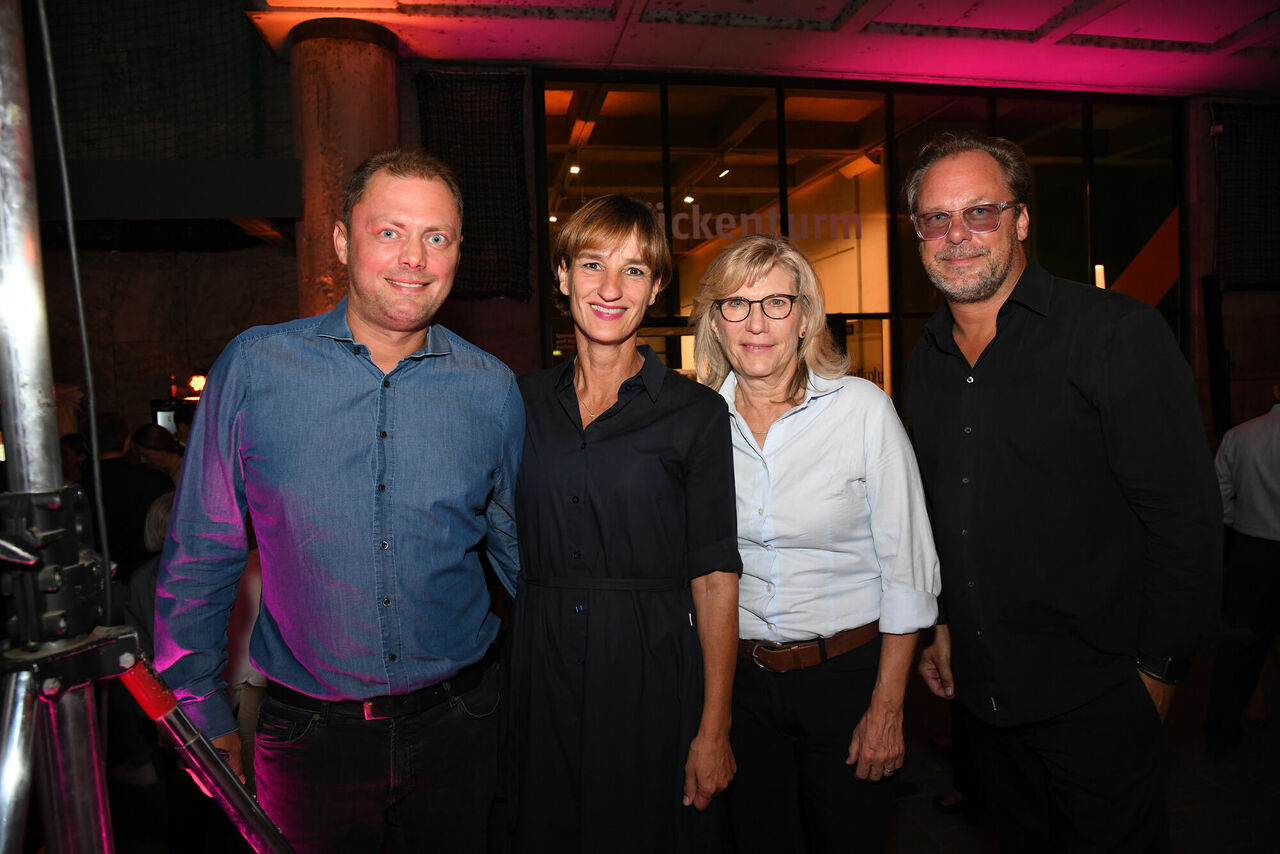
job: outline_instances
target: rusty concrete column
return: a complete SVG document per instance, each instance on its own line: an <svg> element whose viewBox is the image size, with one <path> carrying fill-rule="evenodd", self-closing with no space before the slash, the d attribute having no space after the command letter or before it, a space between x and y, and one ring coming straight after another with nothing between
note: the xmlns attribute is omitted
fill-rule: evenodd
<svg viewBox="0 0 1280 854"><path fill-rule="evenodd" d="M334 224L340 217L345 185L358 162L377 151L397 146L400 140L397 37L381 26L354 19L328 18L305 22L292 29L290 55L296 148L300 158L304 217L297 224L296 238L299 269L299 309L302 317L330 310L346 292L345 270L334 254L332 234Z"/></svg>

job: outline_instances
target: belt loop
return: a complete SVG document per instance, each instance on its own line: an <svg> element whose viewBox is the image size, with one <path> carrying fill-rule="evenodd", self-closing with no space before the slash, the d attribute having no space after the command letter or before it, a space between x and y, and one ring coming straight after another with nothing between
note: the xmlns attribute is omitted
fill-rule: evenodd
<svg viewBox="0 0 1280 854"><path fill-rule="evenodd" d="M816 639L820 656L820 662L824 662L828 659L826 647L825 638L820 636Z"/></svg>

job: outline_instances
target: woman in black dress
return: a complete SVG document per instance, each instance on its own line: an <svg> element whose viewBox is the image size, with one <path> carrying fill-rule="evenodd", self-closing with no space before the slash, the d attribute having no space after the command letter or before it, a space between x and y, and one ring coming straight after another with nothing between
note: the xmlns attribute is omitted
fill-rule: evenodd
<svg viewBox="0 0 1280 854"><path fill-rule="evenodd" d="M704 811L736 772L728 738L736 643L738 571L731 447L726 405L714 392L667 369L649 348L635 345L641 319L671 275L671 261L661 224L646 202L612 194L582 206L563 227L553 256L559 287L575 325L576 357L566 364L521 378L528 424L517 493L521 564L510 657L510 802L516 852L668 852L714 850L714 820Z"/></svg>

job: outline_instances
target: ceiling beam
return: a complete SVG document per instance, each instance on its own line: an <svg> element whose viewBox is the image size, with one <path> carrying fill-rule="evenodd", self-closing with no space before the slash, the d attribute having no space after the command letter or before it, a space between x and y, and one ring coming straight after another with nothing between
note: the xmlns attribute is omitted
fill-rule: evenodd
<svg viewBox="0 0 1280 854"><path fill-rule="evenodd" d="M1214 43L1211 50L1212 54L1232 54L1250 47L1270 37L1280 30L1280 9L1275 9Z"/></svg>
<svg viewBox="0 0 1280 854"><path fill-rule="evenodd" d="M1062 9L1036 30L1033 42L1045 44L1055 44L1065 37L1071 35L1101 17L1128 2L1128 0L1077 0Z"/></svg>

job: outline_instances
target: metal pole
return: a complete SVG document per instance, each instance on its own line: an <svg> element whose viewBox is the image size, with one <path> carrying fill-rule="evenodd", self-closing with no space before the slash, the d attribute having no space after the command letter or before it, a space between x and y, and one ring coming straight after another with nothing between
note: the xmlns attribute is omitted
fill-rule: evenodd
<svg viewBox="0 0 1280 854"><path fill-rule="evenodd" d="M0 694L0 764L0 854L18 854L22 848L32 775L31 758L36 724L34 678L30 671L18 671L3 675L3 690Z"/></svg>
<svg viewBox="0 0 1280 854"><path fill-rule="evenodd" d="M0 0L0 307L0 429L5 443L9 493L55 492L62 483L40 246L20 0ZM94 709L92 680L63 690L56 680L46 678L36 713L36 749L48 847L53 852L113 851L104 773ZM5 720L21 719L32 690L30 672L5 678L15 694L3 713ZM30 768L30 744L19 744L19 739L4 738L0 768ZM25 806L31 775L14 779L14 803L15 821L25 821Z"/></svg>
<svg viewBox="0 0 1280 854"><path fill-rule="evenodd" d="M95 710L94 682L90 681L40 699L41 713L38 718L37 758L47 849L55 854L83 854L89 852L112 852L114 847L105 779L98 746L102 743Z"/></svg>
<svg viewBox="0 0 1280 854"><path fill-rule="evenodd" d="M0 0L0 307L0 425L6 450L9 492L30 492L56 489L62 482L39 238L29 108L25 71L25 54L19 0Z"/></svg>
<svg viewBox="0 0 1280 854"><path fill-rule="evenodd" d="M210 743L182 710L173 694L156 674L149 661L143 660L130 666L120 674L120 679L146 714L168 733L200 788L217 802L255 851L261 854L293 854L293 849L278 829L245 787L222 760Z"/></svg>

